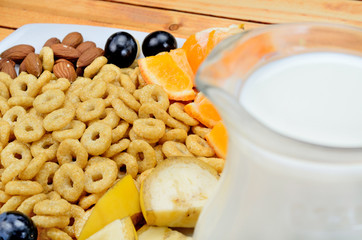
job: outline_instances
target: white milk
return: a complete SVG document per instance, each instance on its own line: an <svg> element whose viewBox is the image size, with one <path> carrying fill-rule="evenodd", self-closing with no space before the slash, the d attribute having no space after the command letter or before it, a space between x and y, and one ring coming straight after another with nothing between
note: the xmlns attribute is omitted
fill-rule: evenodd
<svg viewBox="0 0 362 240"><path fill-rule="evenodd" d="M357 56L326 52L302 54L278 60L263 66L251 74L242 91L240 101L253 116L267 126L283 135L307 142L328 146L349 147L362 147L362 58Z"/></svg>

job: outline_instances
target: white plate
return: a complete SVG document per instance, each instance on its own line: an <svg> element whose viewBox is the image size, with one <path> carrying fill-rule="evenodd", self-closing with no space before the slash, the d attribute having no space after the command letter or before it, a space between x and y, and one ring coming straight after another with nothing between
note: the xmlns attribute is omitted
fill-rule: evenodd
<svg viewBox="0 0 362 240"><path fill-rule="evenodd" d="M42 47L47 40L52 37L56 37L61 40L69 33L74 31L79 32L83 35L84 41L92 41L96 43L97 47L104 49L105 44L109 36L116 32L123 31L130 33L133 37L139 41L140 45L142 45L143 40L149 33L136 31L113 28L90 26L82 25L60 24L29 24L23 26L19 28L3 40L0 43L0 53L9 48L15 45L20 44L27 44L31 45L35 48L35 52L38 54ZM186 39L176 38L179 47L181 47ZM139 56L143 58L143 53Z"/></svg>

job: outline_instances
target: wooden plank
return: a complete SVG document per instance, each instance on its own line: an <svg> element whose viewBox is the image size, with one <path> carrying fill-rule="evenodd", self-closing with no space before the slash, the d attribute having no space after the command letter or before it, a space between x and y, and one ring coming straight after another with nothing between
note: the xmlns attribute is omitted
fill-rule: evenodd
<svg viewBox="0 0 362 240"><path fill-rule="evenodd" d="M129 29L148 32L158 30L166 30L171 32L178 37L186 37L200 30L211 27L222 27L236 24L245 23L246 28L251 28L259 26L261 24L250 23L237 20L219 18L188 13L177 12L168 10L143 7L105 1L78 0L76 5L73 0L54 0L50 2L46 0L0 0L0 21L4 26L16 28L28 23L57 23L80 24L115 27L125 29Z"/></svg>
<svg viewBox="0 0 362 240"><path fill-rule="evenodd" d="M14 31L15 30L5 28L1 28L0 26L0 41L2 40Z"/></svg>
<svg viewBox="0 0 362 240"><path fill-rule="evenodd" d="M119 2L142 6L157 7L185 12L198 13L234 19L238 19L250 21L269 23L274 23L302 21L317 21L341 23L362 27L362 1L338 0L234 0L230 1L210 0L189 0L175 1L153 0L114 0Z"/></svg>

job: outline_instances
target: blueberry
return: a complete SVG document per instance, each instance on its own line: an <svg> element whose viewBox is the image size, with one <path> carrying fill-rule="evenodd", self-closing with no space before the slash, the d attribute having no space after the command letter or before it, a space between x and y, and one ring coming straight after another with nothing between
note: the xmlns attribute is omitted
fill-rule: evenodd
<svg viewBox="0 0 362 240"><path fill-rule="evenodd" d="M161 52L169 51L177 48L177 42L174 36L167 32L163 31L155 31L146 36L142 44L142 51L144 55L144 56L148 57L149 56L153 56Z"/></svg>
<svg viewBox="0 0 362 240"><path fill-rule="evenodd" d="M138 49L137 41L135 40L133 36L126 32L116 32L109 37L105 45L105 56L108 60L108 62L116 65L121 68L125 68L130 66L134 61L137 57Z"/></svg>
<svg viewBox="0 0 362 240"><path fill-rule="evenodd" d="M22 213L17 211L8 211L0 214L0 240L36 240L38 235L37 229L35 225L32 220Z"/></svg>

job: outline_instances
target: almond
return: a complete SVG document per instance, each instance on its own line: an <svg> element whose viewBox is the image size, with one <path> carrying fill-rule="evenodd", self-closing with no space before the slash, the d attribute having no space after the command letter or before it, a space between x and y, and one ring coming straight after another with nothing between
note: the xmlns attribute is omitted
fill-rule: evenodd
<svg viewBox="0 0 362 240"><path fill-rule="evenodd" d="M87 49L92 48L94 47L95 49L96 45L94 42L90 41L86 41L82 43L76 48L76 49L81 52L81 54L87 50Z"/></svg>
<svg viewBox="0 0 362 240"><path fill-rule="evenodd" d="M56 64L60 62L65 62L69 64L74 67L74 64L71 62L65 59L58 59L55 61L55 65Z"/></svg>
<svg viewBox="0 0 362 240"><path fill-rule="evenodd" d="M77 75L72 65L66 62L60 62L56 64L55 64L53 68L53 72L57 78L66 78L70 81L72 82L76 79Z"/></svg>
<svg viewBox="0 0 362 240"><path fill-rule="evenodd" d="M78 67L77 66L76 71L77 76L83 76L84 70L83 68Z"/></svg>
<svg viewBox="0 0 362 240"><path fill-rule="evenodd" d="M25 61L23 60L19 66L19 74L22 72L27 72L26 69L25 65Z"/></svg>
<svg viewBox="0 0 362 240"><path fill-rule="evenodd" d="M63 58L71 61L74 60L75 60L80 57L80 52L74 48L70 46L62 44L53 44L51 47L54 53L54 56L58 58Z"/></svg>
<svg viewBox="0 0 362 240"><path fill-rule="evenodd" d="M57 44L61 42L60 41L58 38L54 37L49 39L48 39L43 46L43 47L47 46L49 47L53 45L53 44Z"/></svg>
<svg viewBox="0 0 362 240"><path fill-rule="evenodd" d="M21 45L17 45L10 48L1 53L1 58L6 59L10 59L17 63L19 63L30 53L35 51L34 47L30 46L32 45L23 44L19 44Z"/></svg>
<svg viewBox="0 0 362 240"><path fill-rule="evenodd" d="M78 60L76 66L79 67L83 67L87 66L92 63L94 59L98 57L103 55L104 53L103 49L99 48L90 48L82 54L81 55Z"/></svg>
<svg viewBox="0 0 362 240"><path fill-rule="evenodd" d="M78 32L72 32L68 34L67 34L62 41L63 44L76 48L77 46L83 42L83 38L81 34Z"/></svg>
<svg viewBox="0 0 362 240"><path fill-rule="evenodd" d="M8 62L10 62L13 66L14 68L15 66L15 62L10 59L0 59L0 70L2 67L2 65Z"/></svg>
<svg viewBox="0 0 362 240"><path fill-rule="evenodd" d="M30 53L25 57L24 62L24 64L27 72L37 77L39 77L42 72L42 64L40 58L34 53Z"/></svg>
<svg viewBox="0 0 362 240"><path fill-rule="evenodd" d="M3 62L0 70L2 71L0 72L4 72L10 75L10 77L14 79L15 77L16 79L17 75L13 64L9 61L4 61L6 62Z"/></svg>

